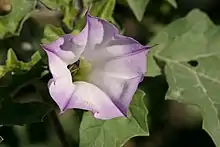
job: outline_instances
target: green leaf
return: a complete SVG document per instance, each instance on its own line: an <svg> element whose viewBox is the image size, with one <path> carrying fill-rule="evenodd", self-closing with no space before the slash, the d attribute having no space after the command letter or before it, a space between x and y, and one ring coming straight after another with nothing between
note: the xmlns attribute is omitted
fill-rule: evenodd
<svg viewBox="0 0 220 147"><path fill-rule="evenodd" d="M133 12L136 17L138 21L141 21L144 15L145 10L147 5L149 1L150 0L127 0L128 3Z"/></svg>
<svg viewBox="0 0 220 147"><path fill-rule="evenodd" d="M147 117L148 111L144 102L146 97L144 92L140 90L137 90L129 109L129 113L128 118L122 117L109 120L100 120L96 119L92 116L90 112L88 112L84 113L81 124L80 131L80 147L101 147L99 146L106 147L120 147L126 143L127 141L133 137L138 136L145 136L149 135L149 132L147 124Z"/></svg>
<svg viewBox="0 0 220 147"><path fill-rule="evenodd" d="M149 76L155 76L160 74L160 68L156 65L160 64L156 61L158 60L155 61L155 55L162 51L169 54L172 52L172 54L176 54L176 58L180 58L179 60L183 60L181 58L188 58L184 60L189 60L199 52L200 52L200 50L196 50L194 49L188 52L186 52L186 47L185 43L189 45L190 47L194 48L194 46L196 46L204 50L205 46L206 43L202 41L202 44L197 44L196 40L197 42L200 38L203 41L203 32L204 30L205 32L208 27L214 27L212 23L205 14L201 13L197 10L193 10L194 13L190 13L187 17L174 22L169 25L164 29L157 34L150 42L149 45L157 45L152 48L151 48L147 57L147 71L146 75ZM201 31L201 33L197 35L197 31ZM187 54L187 57L182 55ZM162 61L159 63L163 65ZM194 33L197 36L193 36ZM192 37L196 37L193 39L192 41ZM168 46L171 44L173 46Z"/></svg>
<svg viewBox="0 0 220 147"><path fill-rule="evenodd" d="M34 9L36 4L36 0L11 0L12 6L12 11L8 14L4 16L0 16L0 39L7 37L9 37L15 35L19 35L19 33L25 20L29 17L31 13Z"/></svg>
<svg viewBox="0 0 220 147"><path fill-rule="evenodd" d="M6 65L8 68L12 67L12 69L14 65L17 65L18 61L17 57L16 56L16 55L12 49L9 49L8 52L7 56Z"/></svg>
<svg viewBox="0 0 220 147"><path fill-rule="evenodd" d="M71 0L41 0L44 4L53 9L60 9L62 5L63 6L68 6L70 4Z"/></svg>
<svg viewBox="0 0 220 147"><path fill-rule="evenodd" d="M16 55L12 49L9 49L7 55L6 65L0 65L0 78L4 77L6 73L13 72L13 74L16 74L22 72L27 72L36 64L41 60L41 57L39 52L36 52L36 53L32 55L31 59L32 60L28 62L18 61L18 60L16 56Z"/></svg>
<svg viewBox="0 0 220 147"><path fill-rule="evenodd" d="M63 21L69 28L72 28L72 24L73 20L77 14L77 10L76 9L73 5L73 1L71 0L55 0L57 1L53 0L42 0L42 2L50 8L53 9L58 10L62 12L63 12L64 16Z"/></svg>
<svg viewBox="0 0 220 147"><path fill-rule="evenodd" d="M12 49L9 49L8 52L6 63L6 65L1 65L0 68L0 100L6 97L8 97L8 95L13 95L13 91L15 90L16 91L23 85L24 85L35 78L39 78L44 70L42 67L43 66L39 66L41 58L39 51L32 55L31 60L28 62L18 61L16 56Z"/></svg>
<svg viewBox="0 0 220 147"><path fill-rule="evenodd" d="M114 7L115 9L116 0L100 0L102 1L98 1L93 4L90 10L91 15L98 17L99 17L112 23L118 27L116 28L120 28L118 24L113 17Z"/></svg>
<svg viewBox="0 0 220 147"><path fill-rule="evenodd" d="M204 13L198 10L194 10L187 15L187 16L172 23L161 32L156 37L153 41L159 44L157 48L152 52L152 56L156 59L157 63L166 76L169 87L168 91L166 95L166 99L170 99L189 104L198 106L201 110L203 118L203 129L207 131L210 136L211 136L217 147L220 147L220 139L219 141L220 133L219 107L220 101L219 97L220 95L220 69L218 64L220 61L220 53L219 49L220 45L219 38L220 40L220 28L215 26ZM152 60L148 68L153 68L157 65ZM155 76L158 72L154 72Z"/></svg>
<svg viewBox="0 0 220 147"><path fill-rule="evenodd" d="M24 101L20 101L25 96L16 97L17 93L24 87L30 84L31 81L35 79L40 77L43 70L42 66L39 65L41 57L38 51L30 58L32 59L28 62L23 62L18 60L13 50L9 48L7 56L6 65L2 65L0 66L2 70L0 77L0 124L9 125L16 124L20 125L30 123L42 121L45 115L51 111L51 106L42 102L41 103L41 99L37 94L37 100L33 99L33 95L27 96ZM24 93L28 94L28 91Z"/></svg>
<svg viewBox="0 0 220 147"><path fill-rule="evenodd" d="M168 2L175 8L177 8L177 5L176 0L165 0Z"/></svg>
<svg viewBox="0 0 220 147"><path fill-rule="evenodd" d="M72 0L55 0L57 1L51 0L42 0L43 3L52 9L58 10L62 12L63 12L64 16L63 21L67 26L68 28L72 29L72 24L73 20L75 17L77 13L77 10L73 7ZM52 42L53 41L57 39L65 34L62 29L49 24L45 27L44 31L44 35L41 41L43 44Z"/></svg>
<svg viewBox="0 0 220 147"><path fill-rule="evenodd" d="M84 12L88 10L90 7L90 13L93 17L94 16L101 18L110 22L116 25L117 27L118 25L114 19L113 16L113 12L115 7L116 1L117 0L100 0L98 1L94 0L90 1L86 0L88 1L84 1L85 9L84 7ZM81 30L83 26L84 28L84 24L82 20L83 19L84 21L84 15L83 15L80 21L77 21L81 23L80 24L76 25L80 27L76 27L80 30Z"/></svg>
<svg viewBox="0 0 220 147"><path fill-rule="evenodd" d="M90 11L91 15L96 16L111 22L112 23L118 26L119 26L115 21L113 17L112 17L114 9L116 2L115 0L102 0L98 1L92 0L87 0L83 1L84 5L84 10L83 8L82 13L79 18L76 18L79 12L79 9L76 3L76 1L67 0L63 1L59 0L58 1L48 0L43 0L44 3L51 8L59 10L63 12L64 13L64 17L63 22L67 25L69 29L74 29L72 33L75 35L79 33L83 28L85 25L85 12L89 9L87 8L91 8ZM52 36L57 36L55 37L48 37L51 38L50 40L53 38L57 39L59 37L64 34L62 30L60 28L56 28L51 26L47 26L45 30L45 36L43 40L42 41L43 43L47 42L47 44L49 40L45 39L50 35L51 32ZM73 27L73 23L72 25L74 19L77 19L77 23L76 23L74 28L71 27ZM72 5L75 4L74 6Z"/></svg>
<svg viewBox="0 0 220 147"><path fill-rule="evenodd" d="M101 0L101 1L94 3L91 9L91 15L99 17L103 19L110 20L113 14L114 9L116 1L115 3L115 0Z"/></svg>
<svg viewBox="0 0 220 147"><path fill-rule="evenodd" d="M44 30L44 35L41 41L44 45L45 44L50 43L54 41L65 34L64 33L60 28L50 25L47 25Z"/></svg>

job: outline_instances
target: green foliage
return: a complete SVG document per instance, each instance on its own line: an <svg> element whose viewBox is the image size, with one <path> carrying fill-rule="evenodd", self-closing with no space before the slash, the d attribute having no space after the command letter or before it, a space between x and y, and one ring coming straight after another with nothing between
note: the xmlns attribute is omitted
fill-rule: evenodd
<svg viewBox="0 0 220 147"><path fill-rule="evenodd" d="M56 27L51 25L47 25L44 30L44 36L41 41L43 44L50 43L50 42L55 40L59 38L59 37L64 35L64 31L63 33L62 29Z"/></svg>
<svg viewBox="0 0 220 147"><path fill-rule="evenodd" d="M133 12L137 20L140 21L142 20L147 6L148 4L151 0L126 0L128 4L131 9ZM164 0L171 4L174 8L177 8L177 5L176 0ZM125 1L125 0L119 0L120 3L124 5L127 5Z"/></svg>
<svg viewBox="0 0 220 147"><path fill-rule="evenodd" d="M108 20L110 20L112 17L116 1L115 3L115 0L102 0L102 1L94 3L91 9L91 15L95 16Z"/></svg>
<svg viewBox="0 0 220 147"><path fill-rule="evenodd" d="M0 65L0 78L4 77L7 73L11 72L14 76L14 74L18 74L22 72L27 72L36 64L41 60L41 56L40 56L39 52L37 52L31 57L31 61L27 62L19 61L18 60L13 50L11 49L9 49L7 55L6 65Z"/></svg>
<svg viewBox="0 0 220 147"><path fill-rule="evenodd" d="M78 19L79 19L77 24L76 24L75 28L72 28L73 22L73 21L79 12L79 8L73 7L73 3L76 1L72 2L71 0L61 1L44 0L42 1L53 9L57 9L62 11L64 14L64 18L63 20L66 25L71 29L73 29L73 34L77 34L84 26L85 25L84 20L85 13L90 7L90 14L94 16L96 16L109 21L117 25L118 25L115 21L113 17L112 17L115 5L115 0L102 0L95 2L92 4L86 1L84 4L85 6L82 12L82 13ZM44 30L44 36L41 41L43 42L41 43L48 43L60 37L60 36L64 35L64 33L62 29L51 25L47 25Z"/></svg>
<svg viewBox="0 0 220 147"><path fill-rule="evenodd" d="M5 37L9 37L13 35L18 35L21 29L24 22L30 15L32 11L33 11L36 4L36 0L11 0L12 8L11 12L8 14L4 16L0 16L0 39L4 38ZM2 1L1 3L3 3Z"/></svg>
<svg viewBox="0 0 220 147"><path fill-rule="evenodd" d="M149 1L150 0L127 0L128 3L133 12L136 17L138 21L141 21L144 15L145 9Z"/></svg>
<svg viewBox="0 0 220 147"><path fill-rule="evenodd" d="M187 15L187 16L172 23L156 36L151 43L159 42L159 45L154 48L150 54L148 60L148 68L150 72L149 75L159 75L159 68L165 74L169 85L169 89L166 95L166 99L176 100L184 103L198 106L201 110L203 118L203 129L207 131L215 142L216 146L220 146L219 138L220 134L219 105L220 101L219 97L220 85L220 69L218 64L220 56L219 51L220 28L215 26L204 13L198 10L194 10Z"/></svg>
<svg viewBox="0 0 220 147"><path fill-rule="evenodd" d="M36 100L32 100L33 95L28 98L29 100L24 101L24 102L19 99L17 99L16 95L19 90L28 84L33 80L40 77L42 71L38 68L36 68L36 66L39 62L41 59L39 52L37 52L32 56L30 61L28 62L19 61L16 56L13 50L9 48L7 55L6 65L0 65L1 69L0 80L1 80L0 93L0 105L1 103L0 112L0 124L9 125L16 124L23 125L21 124L31 123L35 122L42 121L46 114L50 111L51 111L51 107L47 104L40 102L40 99Z"/></svg>
<svg viewBox="0 0 220 147"><path fill-rule="evenodd" d="M137 91L130 106L130 110L129 113L128 118L117 118L109 120L104 121L95 119L89 112L85 113L84 113L81 124L80 129L80 147L96 147L100 146L107 147L120 147L126 143L126 141L127 141L133 137L138 136L145 136L149 135L149 132L147 124L147 116L148 112L145 103L146 98L144 92L140 90L137 90Z"/></svg>
<svg viewBox="0 0 220 147"><path fill-rule="evenodd" d="M53 9L58 9L59 10L63 8L61 7L69 7L71 2L71 0L42 0L43 3L47 6Z"/></svg>
<svg viewBox="0 0 220 147"><path fill-rule="evenodd" d="M71 28L72 27L72 23L73 19L77 14L77 10L73 7L73 3L72 0L55 0L57 1L53 0L42 0L43 3L53 10L57 10L62 12L64 15L63 21L65 22L67 26Z"/></svg>

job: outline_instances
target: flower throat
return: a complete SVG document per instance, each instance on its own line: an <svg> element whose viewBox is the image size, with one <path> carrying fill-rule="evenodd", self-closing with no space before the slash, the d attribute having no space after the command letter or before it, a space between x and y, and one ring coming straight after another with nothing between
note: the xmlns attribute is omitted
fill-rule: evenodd
<svg viewBox="0 0 220 147"><path fill-rule="evenodd" d="M74 63L75 64L68 65L68 69L70 70L73 81L87 81L88 76L91 71L92 67L90 63L88 62L87 62L81 58L81 59Z"/></svg>

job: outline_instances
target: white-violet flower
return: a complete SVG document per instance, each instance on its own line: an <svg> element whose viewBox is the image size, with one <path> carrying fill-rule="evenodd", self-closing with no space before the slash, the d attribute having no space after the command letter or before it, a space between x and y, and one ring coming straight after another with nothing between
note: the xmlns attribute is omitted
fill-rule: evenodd
<svg viewBox="0 0 220 147"><path fill-rule="evenodd" d="M130 103L140 81L142 81L146 68L146 56L147 52L150 47L142 45L132 38L120 35L118 29L113 25L104 20L92 16L87 13L86 16L87 20L85 28L77 35L67 34L61 37L50 44L42 45L42 47L46 52L48 56L49 69L53 77L48 84L50 95L59 107L62 113L69 109L74 108L87 110L91 111L96 118L101 119L109 119L121 116L126 116L128 109ZM79 69L76 74L72 77L72 71L68 68L79 60L80 62Z"/></svg>

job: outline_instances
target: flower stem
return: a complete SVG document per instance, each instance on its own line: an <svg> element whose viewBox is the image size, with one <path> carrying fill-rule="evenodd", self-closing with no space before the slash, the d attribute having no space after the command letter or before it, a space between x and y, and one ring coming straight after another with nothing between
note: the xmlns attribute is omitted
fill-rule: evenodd
<svg viewBox="0 0 220 147"><path fill-rule="evenodd" d="M48 116L49 121L54 130L57 135L58 139L59 139L61 144L62 144L62 147L70 147L70 145L68 141L65 133L63 128L55 111L56 110L52 110ZM42 82L39 80L35 80L33 83L33 84L35 87L37 91L41 96L43 100L47 103L51 103L52 101L52 100L49 94L47 86Z"/></svg>

